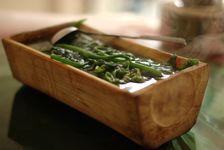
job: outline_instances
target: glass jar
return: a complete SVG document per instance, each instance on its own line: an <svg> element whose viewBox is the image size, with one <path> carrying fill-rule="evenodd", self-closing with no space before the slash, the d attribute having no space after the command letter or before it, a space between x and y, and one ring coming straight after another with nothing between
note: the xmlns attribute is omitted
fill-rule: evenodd
<svg viewBox="0 0 224 150"><path fill-rule="evenodd" d="M222 4L222 0L175 0L175 1L168 3L164 3L162 7L161 18L161 32L162 34L174 36L181 37L185 38L188 42L190 42L196 37L199 35L208 34L212 34L223 33L224 31L224 8Z"/></svg>
<svg viewBox="0 0 224 150"><path fill-rule="evenodd" d="M175 0L174 3L182 3L185 7L200 6L220 6L221 3L222 5L222 0Z"/></svg>
<svg viewBox="0 0 224 150"><path fill-rule="evenodd" d="M174 0L176 1L163 3L161 10L161 19L160 34L170 36L180 37L185 38L188 44L184 47L177 44L163 43L162 48L170 52L187 57L191 57L198 58L202 60L209 60L215 56L219 56L224 55L224 6L222 0Z"/></svg>

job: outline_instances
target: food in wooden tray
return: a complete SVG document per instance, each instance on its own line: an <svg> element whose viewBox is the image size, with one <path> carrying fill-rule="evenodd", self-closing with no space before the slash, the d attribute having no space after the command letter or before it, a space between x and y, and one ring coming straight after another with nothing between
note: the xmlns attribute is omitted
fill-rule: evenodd
<svg viewBox="0 0 224 150"><path fill-rule="evenodd" d="M170 140L186 132L195 124L200 107L202 102L208 79L208 65L202 62L177 56L164 52L146 47L124 39L118 38L101 37L94 38L93 44L98 43L97 47L103 48L103 50L89 51L85 44L78 45L76 40L72 43L59 43L52 48L47 49L50 55L41 52L46 45L40 42L48 43L54 34L64 28L74 25L74 22L30 32L26 32L3 39L3 43L9 62L14 77L23 83L43 92L68 105L101 122L137 143L147 148L156 148ZM82 30L93 32L97 32L97 30L83 24L79 27ZM135 86L136 84L145 86L137 89L128 89ZM147 84L152 81L155 83L149 86ZM103 42L97 43L96 39ZM163 79L167 74L168 78ZM92 44L88 40L87 44ZM103 80L97 77L103 78ZM122 90L127 88L128 90Z"/></svg>
<svg viewBox="0 0 224 150"><path fill-rule="evenodd" d="M174 54L167 63L160 63L152 59L138 57L133 54L129 52L122 51L102 43L102 42L82 33L79 33L74 36L74 41L67 43L64 41L54 45L50 50L46 51L51 57L51 58L61 62L75 67L90 73L105 80L114 84L123 84L131 82L142 83L151 79L160 80L168 77L176 72L191 66L199 63L198 60L190 59L183 61L176 56Z"/></svg>

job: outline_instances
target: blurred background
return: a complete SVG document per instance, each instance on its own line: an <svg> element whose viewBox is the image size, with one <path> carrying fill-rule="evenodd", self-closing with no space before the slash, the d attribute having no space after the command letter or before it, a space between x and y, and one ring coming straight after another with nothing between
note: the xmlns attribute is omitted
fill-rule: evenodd
<svg viewBox="0 0 224 150"><path fill-rule="evenodd" d="M90 13L94 13L98 14L105 13L128 11L135 12L142 12L147 11L147 7L145 6L149 6L154 3L158 3L158 1L154 0L121 0L114 2L116 1L110 0L37 0L39 1L33 0L20 0L18 5L15 0L2 0L1 3L1 7L0 5L1 10L10 10L21 11L38 12L59 13L75 14Z"/></svg>
<svg viewBox="0 0 224 150"><path fill-rule="evenodd" d="M159 30L160 22L160 4L164 2L163 0L121 0L117 1L109 0L37 0L20 0L19 2L14 0L2 0L0 3L0 38L24 31L34 30L45 27L53 25L85 18L87 19L86 24L90 25L104 32L109 33L117 34L138 35L143 33L146 34L158 34ZM146 45L151 45L151 47L157 48L160 43L153 41L136 41Z"/></svg>
<svg viewBox="0 0 224 150"><path fill-rule="evenodd" d="M117 1L109 0L37 0L39 1L33 0L20 0L19 2L14 0L1 0L0 5L0 19L1 23L1 28L5 26L10 26L10 19L17 21L19 21L15 19L27 19L31 22L26 22L26 25L37 20L32 26L37 26L40 24L52 24L52 21L55 22L65 21L84 16L91 19L91 16L95 16L95 19L99 18L99 17L110 20L123 20L134 19L137 15L142 17L150 18L144 21L150 23L154 24L159 22L158 18L160 10L158 8L161 1L155 0L121 0ZM17 26L24 23L20 20L20 22L16 22ZM17 28L14 24L12 28ZM37 22L41 20L43 22ZM135 17L132 16L136 15Z"/></svg>
<svg viewBox="0 0 224 150"><path fill-rule="evenodd" d="M224 21L223 0L121 0L117 1L109 0L30 0L22 0L18 1L12 0L1 0L0 5L0 37L3 37L24 31L37 29L77 19L86 18L88 19L87 23L94 27L98 28L103 31L109 33L118 33L131 35L148 34L156 34L183 37L189 42L187 47L170 43L163 43L163 44L156 42L140 41L141 43L154 48L160 47L160 49L190 57L196 57L202 60L212 59L217 61L220 63L224 63L223 41L224 37L222 33L224 32ZM179 51L180 48L183 51Z"/></svg>

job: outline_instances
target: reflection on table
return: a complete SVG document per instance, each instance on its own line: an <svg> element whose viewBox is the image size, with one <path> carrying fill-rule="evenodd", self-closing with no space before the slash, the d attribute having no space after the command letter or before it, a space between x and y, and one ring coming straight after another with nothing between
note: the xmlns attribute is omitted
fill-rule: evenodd
<svg viewBox="0 0 224 150"><path fill-rule="evenodd" d="M31 88L26 86L22 86L18 91L15 96L11 118L9 130L8 134L10 138L14 140L23 146L32 148L37 149L78 149L88 149L93 148L99 150L108 149L130 149L128 150L142 149L141 147L109 128L95 120L73 109L42 93Z"/></svg>

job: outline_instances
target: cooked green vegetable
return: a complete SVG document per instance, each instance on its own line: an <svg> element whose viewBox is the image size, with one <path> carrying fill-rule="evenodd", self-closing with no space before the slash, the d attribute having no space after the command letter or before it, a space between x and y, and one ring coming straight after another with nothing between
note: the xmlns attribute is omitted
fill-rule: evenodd
<svg viewBox="0 0 224 150"><path fill-rule="evenodd" d="M56 60L83 70L101 78L115 84L122 84L130 82L134 82L141 83L146 81L152 78L161 79L165 75L173 74L174 72L188 67L193 65L198 64L198 60L192 59L186 60L186 62L180 64L178 61L183 59L180 59L175 55L171 57L167 63L160 63L150 59L141 58L137 57L130 53L118 50L102 43L98 41L87 35L81 33L77 33L74 39L72 39L72 42L61 43L55 44L50 51L50 55L52 59Z"/></svg>
<svg viewBox="0 0 224 150"><path fill-rule="evenodd" d="M144 72L148 72L149 73L151 77L162 77L162 72L159 70L154 69L150 67L149 66L134 62L135 61L131 61L130 63L130 67L135 68L137 68Z"/></svg>
<svg viewBox="0 0 224 150"><path fill-rule="evenodd" d="M71 60L67 58L60 56L62 55L51 54L51 56L50 54L51 58L61 62L67 64L71 65L77 68L81 68L85 65Z"/></svg>
<svg viewBox="0 0 224 150"><path fill-rule="evenodd" d="M126 60L130 60L130 67L134 68L138 68L142 71L148 72L149 73L151 77L160 77L162 76L162 72L158 70L152 68L148 66L138 63L134 62L136 61L131 61L131 58L124 54L114 54L106 56L98 55L92 52L81 48L73 45L63 44L58 44L55 46L71 50L78 53L84 57L84 58L99 59L113 61L119 61L115 59L118 58L124 58L124 62Z"/></svg>
<svg viewBox="0 0 224 150"><path fill-rule="evenodd" d="M81 48L73 45L65 44L58 44L55 46L71 50L78 53L84 57L87 58L97 59L110 60L115 60L112 58L124 58L128 60L130 59L129 57L122 54L117 54L105 56L99 55L87 50Z"/></svg>
<svg viewBox="0 0 224 150"><path fill-rule="evenodd" d="M186 60L182 59L181 59L175 55L174 55L172 56L171 57L169 61L168 61L172 66L175 70L182 70L186 68L191 67L191 66L199 64L199 61L196 59L192 59L190 58Z"/></svg>

